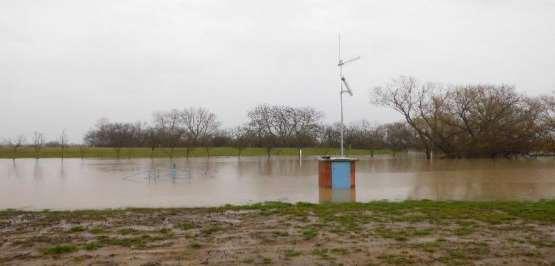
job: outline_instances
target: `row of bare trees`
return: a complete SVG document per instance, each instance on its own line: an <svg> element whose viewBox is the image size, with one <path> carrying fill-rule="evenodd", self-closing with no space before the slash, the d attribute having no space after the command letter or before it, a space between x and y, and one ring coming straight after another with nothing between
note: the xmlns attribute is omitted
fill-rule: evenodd
<svg viewBox="0 0 555 266"><path fill-rule="evenodd" d="M300 149L307 146L314 146L318 144L318 135L323 114L311 107L293 108L295 107L262 104L249 111L248 116L249 120L248 124L238 131L248 135L251 140L253 145L266 148L269 157L272 147L296 147Z"/></svg>
<svg viewBox="0 0 555 266"><path fill-rule="evenodd" d="M36 131L33 133L31 143L27 143L25 135L19 135L13 138L7 138L0 142L0 147L7 149L9 153L9 158L15 159L18 153L22 148L27 147L31 147L33 151L35 158L40 158L41 150L45 147L59 147L61 151L61 157L63 160L65 148L68 146L67 139L67 135L64 130L56 140L50 141L47 142L44 134L40 132Z"/></svg>
<svg viewBox="0 0 555 266"><path fill-rule="evenodd" d="M114 148L118 156L122 147L149 147L152 154L158 147L163 147L170 157L174 156L174 151L176 147L185 148L187 157L192 147L204 147L210 155L210 147L221 146L232 146L238 149L239 156L246 147L261 147L265 148L269 157L274 147L295 147L299 149L316 146L337 147L340 129L340 124L326 125L322 123L323 113L311 107L297 107L263 104L250 109L247 114L248 122L232 129L222 129L215 114L204 108L190 108L154 113L152 121L148 123L123 123L100 120L95 127L86 134L85 141L90 146ZM418 147L410 130L404 123L393 123L375 127L365 120L345 126L345 144L352 148L376 149L385 148L400 150Z"/></svg>
<svg viewBox="0 0 555 266"><path fill-rule="evenodd" d="M344 128L345 145L352 148L405 150L410 149L424 150L429 159L433 151L445 157L457 158L482 157L514 157L539 152L553 153L555 149L555 98L547 96L531 97L517 93L513 87L504 85L447 86L439 84L421 82L411 77L401 77L371 91L375 104L392 108L401 114L405 121L378 125L373 125L366 121L351 123ZM154 113L151 121L130 123L124 122L112 122L103 118L86 134L84 141L87 146L115 148L118 158L122 147L149 147L152 153L162 146L169 156L173 158L175 147L186 148L187 157L192 147L204 147L209 155L211 146L232 146L237 148L240 155L245 147L264 147L269 155L274 147L295 147L299 149L312 146L339 147L340 124L326 124L322 122L323 113L311 107L297 107L262 104L248 110L246 123L231 129L223 129L215 113L205 108L194 108L176 109ZM38 158L42 147L54 144L64 149L67 145L65 131L56 142L46 142L43 134L35 132L31 143L27 143L22 135L5 141L2 146L7 147L13 156L24 146L32 147Z"/></svg>
<svg viewBox="0 0 555 266"><path fill-rule="evenodd" d="M372 95L376 103L393 109L400 113L406 122L414 132L417 140L429 158L432 151L436 151L447 157L457 158L480 157L510 157L528 155L533 152L544 151L552 151L555 132L554 120L555 102L553 97L548 96L530 97L516 92L514 87L505 85L498 85L447 86L439 84L421 82L411 77L402 76L381 87L375 88Z"/></svg>
<svg viewBox="0 0 555 266"><path fill-rule="evenodd" d="M317 144L317 135L321 122L322 114L309 106L300 108L264 104L257 106L248 112L249 122L244 125L228 130L222 129L216 115L207 109L203 108L188 108L181 110L176 109L168 111L154 113L151 123L122 123L100 120L94 129L90 130L85 137L85 142L91 146L104 147L114 147L119 156L119 150L123 147L150 147L152 152L159 147L167 147L168 155L172 156L176 147L185 147L188 156L191 147L205 147L209 153L209 147L220 146L236 146L240 152L246 147L265 147L270 155L273 147L303 147Z"/></svg>

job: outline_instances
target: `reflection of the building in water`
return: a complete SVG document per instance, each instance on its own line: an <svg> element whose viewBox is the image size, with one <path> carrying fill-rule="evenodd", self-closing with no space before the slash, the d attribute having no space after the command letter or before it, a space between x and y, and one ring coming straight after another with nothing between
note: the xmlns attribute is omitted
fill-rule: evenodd
<svg viewBox="0 0 555 266"><path fill-rule="evenodd" d="M346 202L356 202L356 190L355 188L347 189L335 189L319 187L319 202L322 203L326 203L331 202L335 203Z"/></svg>

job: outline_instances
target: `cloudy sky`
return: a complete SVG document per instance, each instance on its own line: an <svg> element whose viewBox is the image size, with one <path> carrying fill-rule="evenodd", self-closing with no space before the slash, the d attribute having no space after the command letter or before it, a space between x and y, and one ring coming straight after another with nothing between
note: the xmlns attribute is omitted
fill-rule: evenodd
<svg viewBox="0 0 555 266"><path fill-rule="evenodd" d="M73 142L81 142L82 135L100 118L105 117L115 121L149 121L153 111L192 106L204 106L216 112L225 127L245 122L246 111L258 103L285 104L299 106L310 105L325 112L327 121L338 121L337 33L341 32L345 57L360 55L362 59L346 67L345 72L355 92L355 96L346 99L346 121L365 119L376 122L398 120L399 116L391 111L372 106L369 99L369 89L399 75L411 75L423 80L451 83L505 83L515 85L519 91L532 95L550 93L555 90L555 0L405 0L382 1L372 0L348 1L285 0L280 1L240 0L87 0L1 0L0 8L0 139L25 133L29 138L33 131L42 131L51 139L65 128Z"/></svg>

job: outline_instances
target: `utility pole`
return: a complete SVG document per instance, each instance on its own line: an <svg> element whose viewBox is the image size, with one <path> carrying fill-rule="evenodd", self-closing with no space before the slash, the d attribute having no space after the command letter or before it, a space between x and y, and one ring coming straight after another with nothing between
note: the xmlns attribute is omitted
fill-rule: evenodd
<svg viewBox="0 0 555 266"><path fill-rule="evenodd" d="M347 93L352 96L352 92L343 74L343 65L360 59L359 56L353 58L345 61L341 58L341 37L339 32L338 37L338 63L340 82L340 124L341 122L340 129L340 147L341 157L344 157L344 123L343 100L343 93Z"/></svg>

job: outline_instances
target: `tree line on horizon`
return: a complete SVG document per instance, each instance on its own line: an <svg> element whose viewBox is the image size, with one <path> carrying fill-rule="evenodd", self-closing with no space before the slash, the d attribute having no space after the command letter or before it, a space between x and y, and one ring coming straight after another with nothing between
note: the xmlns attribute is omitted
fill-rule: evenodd
<svg viewBox="0 0 555 266"><path fill-rule="evenodd" d="M340 123L326 124L322 121L323 113L311 107L295 107L283 105L259 104L247 112L248 123L232 128L222 128L216 114L204 107L193 107L154 112L150 122L117 122L102 118L85 134L83 141L86 147L106 147L113 148L118 156L122 148L142 147L151 149L151 153L160 148L166 148L169 157L173 157L175 148L185 148L187 157L193 148L206 148L208 155L211 147L233 147L237 149L239 156L244 149L253 147L264 148L269 156L274 148L283 147L294 147L300 149L307 147L339 147ZM404 122L396 122L376 126L365 120L347 124L344 130L345 146L355 149L379 149L404 150L416 147L411 131ZM68 147L65 132L55 141L46 141L43 134L35 131L29 144L22 135L14 140L5 141L3 146L13 149L14 155L19 147L32 147L37 155L43 147Z"/></svg>
<svg viewBox="0 0 555 266"><path fill-rule="evenodd" d="M128 123L122 122L111 122L105 119L99 120L93 129L86 134L84 141L88 146L101 147L111 147L117 150L126 147L149 147L152 151L162 147L168 149L168 155L173 157L173 150L177 148L185 148L187 157L191 148L206 147L208 155L210 147L219 147L228 146L236 148L239 154L246 148L255 147L264 148L269 157L273 148L282 147L294 147L300 149L307 147L337 147L339 143L340 123L328 124L322 123L323 113L311 107L295 107L283 105L259 104L247 112L248 123L232 128L222 128L216 114L204 107L193 107L155 112L151 121L147 123L143 122ZM410 130L401 123L394 123L377 126L373 126L366 120L349 124L345 128L345 142L348 147L364 149L389 149L402 150L410 148L412 144L407 141L411 137L402 135L410 134Z"/></svg>
<svg viewBox="0 0 555 266"><path fill-rule="evenodd" d="M393 109L402 115L403 121L374 125L365 120L347 124L344 129L345 143L347 147L360 149L423 150L429 159L432 152L451 158L498 157L526 156L534 152L552 153L555 149L555 101L553 96L530 97L516 92L514 86L500 85L479 85L456 86L421 82L411 77L402 76L370 91L373 103ZM206 148L228 146L235 147L239 152L248 147L263 147L269 156L273 148L280 147L338 147L341 125L337 123L327 124L322 121L323 113L311 107L295 107L284 105L260 104L247 111L247 123L231 128L222 128L216 114L206 108L194 107L155 112L150 122L115 122L102 118L84 135L84 143L90 147L110 147L115 149L117 154L123 147L147 147L151 149L166 148L171 157L175 148L186 148L187 157L190 149L201 147ZM15 150L26 145L38 151L43 146L55 146L64 147L67 138L63 132L59 140L45 143L44 136L36 131L30 144L22 137L4 141L4 146Z"/></svg>

